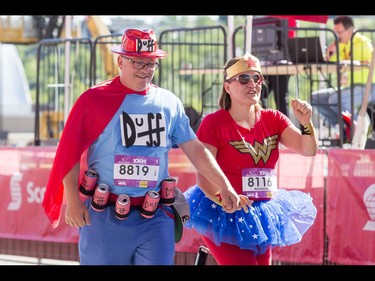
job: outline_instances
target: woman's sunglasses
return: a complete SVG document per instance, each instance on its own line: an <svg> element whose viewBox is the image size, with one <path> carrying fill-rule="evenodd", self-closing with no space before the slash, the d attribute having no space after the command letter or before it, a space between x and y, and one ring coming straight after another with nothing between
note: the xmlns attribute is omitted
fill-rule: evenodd
<svg viewBox="0 0 375 281"><path fill-rule="evenodd" d="M250 75L246 74L242 74L237 77L231 80L228 80L229 83L235 80L239 80L237 81L242 85L247 85L250 81L251 80L257 85L261 84L263 81L263 76L259 74Z"/></svg>

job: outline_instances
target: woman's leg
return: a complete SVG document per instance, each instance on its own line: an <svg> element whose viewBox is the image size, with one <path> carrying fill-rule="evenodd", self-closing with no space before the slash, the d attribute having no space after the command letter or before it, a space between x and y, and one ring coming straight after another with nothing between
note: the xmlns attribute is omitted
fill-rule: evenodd
<svg viewBox="0 0 375 281"><path fill-rule="evenodd" d="M215 259L218 265L257 265L269 263L271 258L270 253L266 252L266 254L256 257L252 250L241 249L234 245L223 243L219 246L218 246L213 242L209 239L203 236L202 238L208 248L209 248L210 252Z"/></svg>

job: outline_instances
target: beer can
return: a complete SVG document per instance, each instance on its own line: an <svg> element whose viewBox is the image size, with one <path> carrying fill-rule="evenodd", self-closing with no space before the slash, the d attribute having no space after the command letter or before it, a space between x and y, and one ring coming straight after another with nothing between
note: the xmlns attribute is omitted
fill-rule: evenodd
<svg viewBox="0 0 375 281"><path fill-rule="evenodd" d="M140 211L142 216L146 218L152 218L156 212L160 199L160 195L157 191L151 190L149 190L146 194Z"/></svg>
<svg viewBox="0 0 375 281"><path fill-rule="evenodd" d="M98 177L96 171L92 170L86 170L84 174L81 182L79 190L80 192L80 196L82 199L86 199L90 197L94 194L97 181Z"/></svg>
<svg viewBox="0 0 375 281"><path fill-rule="evenodd" d="M161 197L160 202L166 205L172 205L175 201L175 192L176 180L173 178L167 178L163 180L161 184L161 190L160 195Z"/></svg>
<svg viewBox="0 0 375 281"><path fill-rule="evenodd" d="M115 214L117 218L121 220L125 220L129 215L131 203L130 198L129 196L125 194L120 194L122 195L119 195L116 201L115 210Z"/></svg>
<svg viewBox="0 0 375 281"><path fill-rule="evenodd" d="M93 195L91 204L94 210L98 211L102 211L106 208L108 200L109 194L109 186L105 184L98 184L95 190L94 197Z"/></svg>

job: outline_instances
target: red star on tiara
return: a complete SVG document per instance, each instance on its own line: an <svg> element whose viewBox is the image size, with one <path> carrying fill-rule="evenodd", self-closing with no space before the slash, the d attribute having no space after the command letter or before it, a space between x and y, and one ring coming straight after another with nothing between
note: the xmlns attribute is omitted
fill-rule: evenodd
<svg viewBox="0 0 375 281"><path fill-rule="evenodd" d="M257 65L257 62L250 57L248 57L246 61L249 68L254 67L258 66Z"/></svg>

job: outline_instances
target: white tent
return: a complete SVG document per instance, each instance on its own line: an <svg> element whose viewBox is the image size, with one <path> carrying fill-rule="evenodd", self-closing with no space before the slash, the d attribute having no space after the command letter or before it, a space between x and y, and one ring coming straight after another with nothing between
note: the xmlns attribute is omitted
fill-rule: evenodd
<svg viewBox="0 0 375 281"><path fill-rule="evenodd" d="M0 122L0 131L15 132L34 132L34 115L32 107L32 101L29 87L22 62L20 58L15 45L9 44L0 44Z"/></svg>

